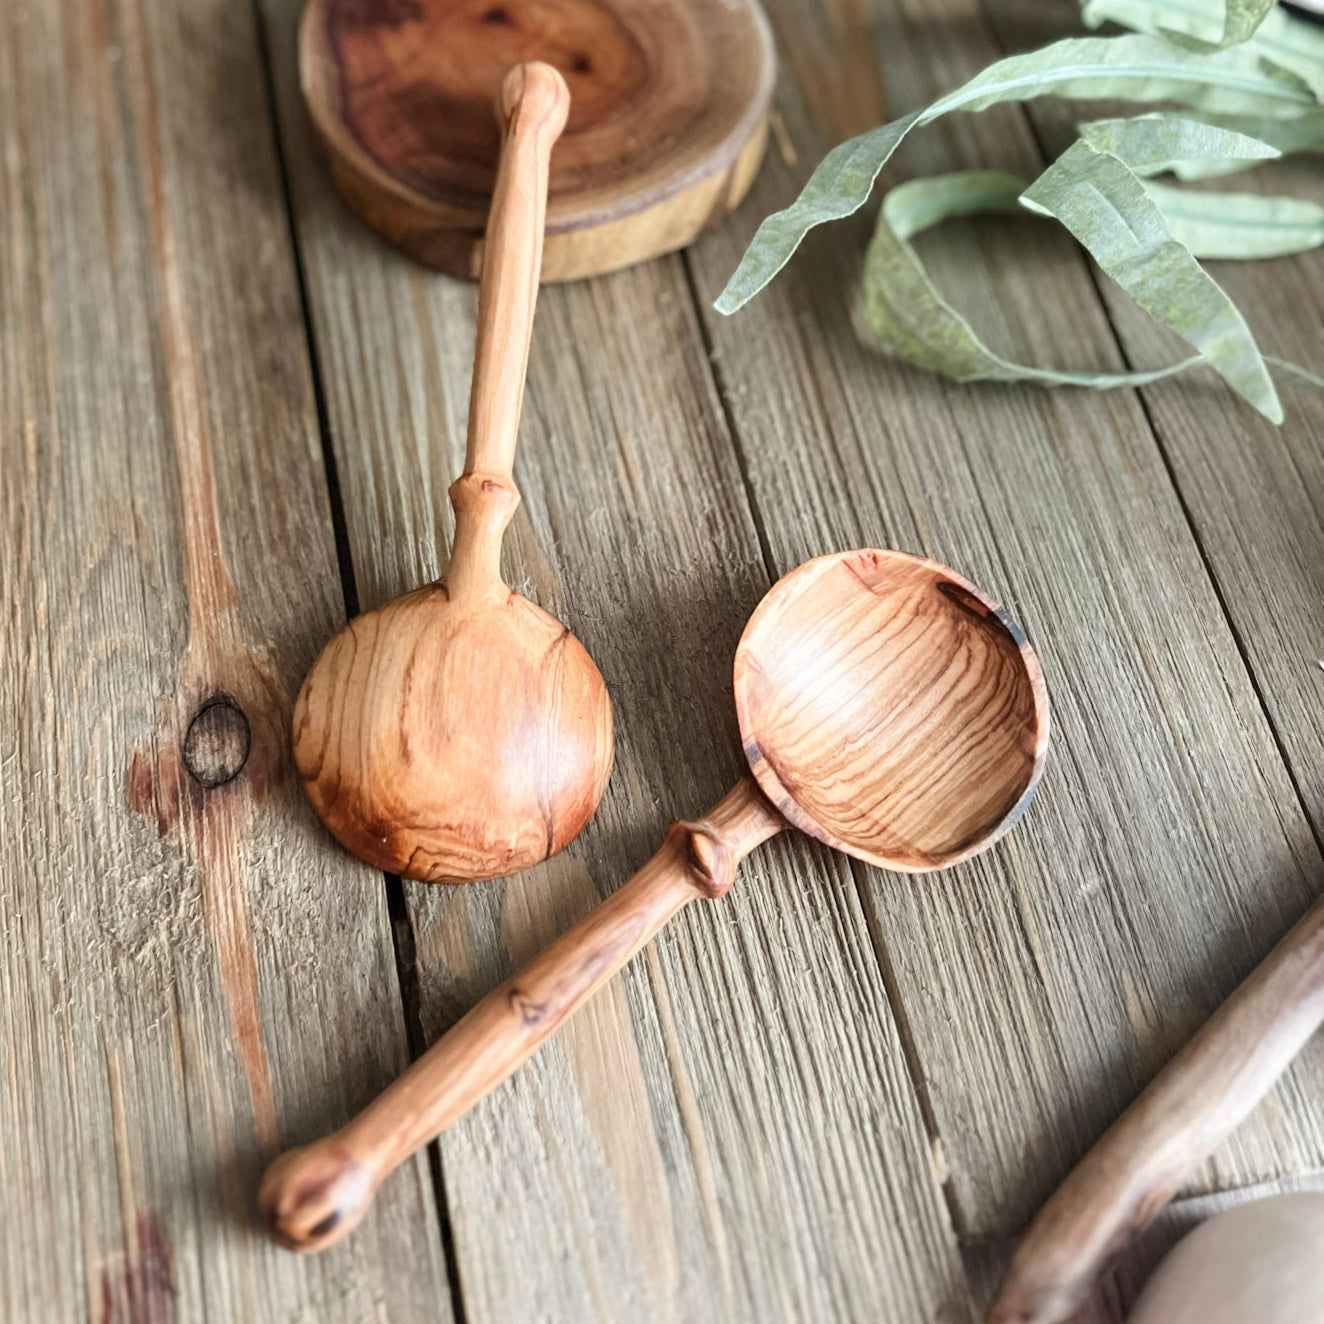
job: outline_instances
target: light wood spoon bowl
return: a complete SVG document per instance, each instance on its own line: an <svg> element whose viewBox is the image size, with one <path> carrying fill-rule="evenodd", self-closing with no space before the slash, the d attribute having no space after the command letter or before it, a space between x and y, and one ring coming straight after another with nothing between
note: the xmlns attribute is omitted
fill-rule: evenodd
<svg viewBox="0 0 1324 1324"><path fill-rule="evenodd" d="M751 772L701 820L672 824L660 852L601 906L478 1004L353 1121L330 1137L277 1158L265 1176L258 1200L273 1237L292 1250L317 1251L357 1225L383 1177L509 1076L561 1023L648 942L689 900L725 894L744 855L790 825L873 864L910 873L943 868L987 848L1014 823L1033 795L1046 755L1050 711L1042 671L1024 636L990 600L952 570L900 552L864 550L822 557L802 565L774 586L752 616L737 649L734 678L740 728Z"/></svg>
<svg viewBox="0 0 1324 1324"><path fill-rule="evenodd" d="M562 623L505 585L498 566L503 535L518 503L512 470L539 271L550 152L567 118L568 93L562 76L546 64L514 68L503 81L500 111L506 129L483 269L465 471L449 491L457 519L451 562L441 580L354 620L328 644L304 682L293 715L296 768L317 811L344 846L378 868L416 879L457 882L495 877L527 867L563 848L586 825L601 797L611 768L613 724L605 683L584 648Z"/></svg>

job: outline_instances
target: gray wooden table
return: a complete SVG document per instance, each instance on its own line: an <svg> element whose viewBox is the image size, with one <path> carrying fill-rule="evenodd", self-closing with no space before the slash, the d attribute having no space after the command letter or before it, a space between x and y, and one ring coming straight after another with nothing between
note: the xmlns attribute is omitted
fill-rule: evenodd
<svg viewBox="0 0 1324 1324"><path fill-rule="evenodd" d="M868 234L865 219L818 235L770 291L731 321L709 308L762 214L788 201L827 145L947 91L1003 50L1039 43L1074 24L1075 7L1003 0L771 0L782 63L773 150L748 203L691 251L609 278L543 292L517 474L525 500L506 547L511 582L568 621L602 667L617 705L617 769L598 817L564 856L508 882L453 890L384 880L337 849L306 805L285 757L291 696L320 646L346 616L436 575L450 532L445 487L462 459L475 290L410 266L350 219L331 193L300 110L293 55L297 0L6 1L0 10L0 1304L5 1320L802 1320L967 1321L993 1284L1011 1238L1075 1159L1320 890L1324 806L1324 395L1287 385L1288 425L1275 430L1204 378L1105 395L951 385L865 353L852 337L843 293ZM266 1156L338 1124L488 988L621 881L652 852L669 817L701 812L740 769L728 667L743 621L772 579L809 554L856 545L901 546L951 563L1004 600L1041 651L1055 706L1055 742L1040 796L1022 826L989 856L940 876L890 877L797 839L766 847L722 904L692 908L522 1072L386 1185L362 1230L320 1258L278 1252L255 1229L252 1198ZM947 227L923 250L989 335L1026 357L1067 367L1156 362L1173 351L1064 241L1033 221ZM1257 1183L1307 1179L1324 1164L1324 1052L1317 1044L1199 1175L1169 1228ZM941 121L909 142L892 176L995 163L1032 174L1071 123L1059 105ZM1320 365L1324 264L1317 255L1219 271L1272 353ZM244 711L253 744L239 777L208 789L213 747L184 747L195 714L219 694ZM1103 1289L1088 1318L1114 1320L1135 1272Z"/></svg>

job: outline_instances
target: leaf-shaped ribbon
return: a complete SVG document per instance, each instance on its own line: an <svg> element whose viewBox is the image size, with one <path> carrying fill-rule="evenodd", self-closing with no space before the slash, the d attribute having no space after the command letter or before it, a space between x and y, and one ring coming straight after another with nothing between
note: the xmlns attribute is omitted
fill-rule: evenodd
<svg viewBox="0 0 1324 1324"><path fill-rule="evenodd" d="M1094 28L1110 20L1139 32L1157 35L1180 33L1191 40L1193 50L1244 43L1246 51L1300 77L1318 96L1324 95L1324 30L1295 17L1282 8L1259 0L1228 0L1225 10L1220 0L1087 0L1082 9L1083 22Z"/></svg>
<svg viewBox="0 0 1324 1324"><path fill-rule="evenodd" d="M1130 294L1143 309L1195 347L1207 363L1259 411L1276 423L1282 421L1283 411L1265 362L1242 315L1219 285L1172 234L1156 202L1149 195L1142 180L1117 157L1099 151L1081 139L1068 148L1021 197L1025 205L1061 221L1090 252L1099 266Z"/></svg>
<svg viewBox="0 0 1324 1324"><path fill-rule="evenodd" d="M1101 197L1129 231L1139 212L1163 258L1158 266L1147 256L1134 263L1137 270L1166 271L1171 285L1160 319L1180 330L1180 310L1189 305L1196 319L1240 321L1223 293L1196 265L1192 256L1246 256L1295 251L1324 243L1324 207L1292 199L1200 193L1148 183L1141 185L1163 216L1160 224L1133 195L1138 181L1126 167L1076 171L1074 184L1064 178L1064 168L1051 167L1030 191L1019 177L999 171L969 171L910 181L886 193L868 253L854 319L861 338L874 347L958 381L986 380L1027 381L1047 386L1075 385L1100 389L1141 385L1208 362L1259 392L1253 402L1273 416L1272 391L1266 393L1254 364L1259 354L1252 342L1234 333L1186 360L1155 370L1125 373L1060 371L1013 362L991 350L937 289L908 240L948 218L1044 206L1024 195L1039 189L1062 196L1075 188L1096 210ZM1105 145L1138 162L1173 158L1214 147L1262 156L1262 145L1241 135L1229 143L1208 138L1206 126L1172 117L1145 117L1149 122L1095 122L1094 144L1083 144L1082 155ZM1117 246L1082 228L1077 235L1132 293L1142 293L1111 253ZM1317 383L1320 379L1293 364L1268 359L1276 367ZM1189 252L1184 257L1159 236L1162 223ZM1228 368L1233 354L1253 366L1239 374Z"/></svg>
<svg viewBox="0 0 1324 1324"><path fill-rule="evenodd" d="M1314 97L1294 78L1262 67L1260 60L1240 47L1206 53L1185 50L1160 37L1132 33L1124 36L1068 38L1042 49L997 61L964 85L924 109L844 143L828 153L791 206L765 219L715 306L721 313L733 313L764 287L784 266L810 228L851 214L864 204L880 171L911 129L953 111L977 111L1005 101L1022 101L1045 95L1149 101L1170 100L1205 112L1269 117L1302 113L1314 106Z"/></svg>
<svg viewBox="0 0 1324 1324"><path fill-rule="evenodd" d="M1225 47L1241 43L1253 35L1273 8L1276 0L1224 0L1224 22L1222 35L1219 45Z"/></svg>
<svg viewBox="0 0 1324 1324"><path fill-rule="evenodd" d="M1155 371L1126 373L1066 372L1016 363L996 354L981 340L970 325L939 293L908 239L948 218L993 211L1018 211L1026 181L1001 171L971 171L913 180L890 190L884 198L878 224L866 256L860 303L856 310L857 331L868 344L959 381L985 380L1028 381L1047 386L1075 385L1100 389L1142 385L1201 363L1199 356Z"/></svg>
<svg viewBox="0 0 1324 1324"><path fill-rule="evenodd" d="M1230 259L1266 258L1306 251L1324 243L1324 206L1302 199L1251 194L1200 192L1148 183L1145 190L1161 210L1175 239L1199 258Z"/></svg>
<svg viewBox="0 0 1324 1324"><path fill-rule="evenodd" d="M1275 148L1282 155L1324 149L1324 108L1289 118L1260 118L1248 116L1211 115L1202 117L1206 122L1233 129ZM1229 174L1257 164L1254 160L1242 158L1210 158L1210 159L1177 163L1172 169L1180 179L1198 179Z"/></svg>
<svg viewBox="0 0 1324 1324"><path fill-rule="evenodd" d="M1260 28L1274 7L1275 0L1086 0L1082 7L1082 16L1088 26L1095 27L1111 19L1135 30L1192 39L1193 48L1216 49L1246 42Z"/></svg>
<svg viewBox="0 0 1324 1324"><path fill-rule="evenodd" d="M1145 175L1168 171L1187 162L1210 159L1233 160L1250 162L1275 158L1282 154L1276 147L1234 129L1161 112L1132 117L1089 121L1078 126L1081 138L1097 150L1116 156L1138 174Z"/></svg>

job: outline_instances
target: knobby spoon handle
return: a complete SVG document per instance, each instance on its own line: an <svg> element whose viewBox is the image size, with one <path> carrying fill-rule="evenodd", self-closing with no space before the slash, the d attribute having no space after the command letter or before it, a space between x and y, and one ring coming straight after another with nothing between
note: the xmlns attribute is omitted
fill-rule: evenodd
<svg viewBox="0 0 1324 1324"><path fill-rule="evenodd" d="M318 1251L347 1234L363 1217L379 1184L395 1168L506 1079L573 1013L621 968L691 899L725 895L744 856L787 825L748 775L707 816L696 822L672 823L662 848L631 880L511 978L492 991L352 1121L331 1136L278 1157L266 1171L258 1203L274 1240L294 1251Z"/></svg>
<svg viewBox="0 0 1324 1324"><path fill-rule="evenodd" d="M471 390L465 469L449 491L457 516L455 540L446 581L452 595L470 587L489 588L498 585L501 538L520 499L513 483L513 465L542 260L551 152L567 121L570 97L563 76L549 64L534 62L512 67L503 78L497 110L504 129L498 169L483 248L474 367Z"/></svg>
<svg viewBox="0 0 1324 1324"><path fill-rule="evenodd" d="M1001 1289L986 1316L986 1324L1060 1324L1080 1305L1103 1270L1149 1224L1193 1170L1240 1123L1276 1081L1324 1019L1324 901L1318 901L1087 1154L1050 1199L1022 1239Z"/></svg>

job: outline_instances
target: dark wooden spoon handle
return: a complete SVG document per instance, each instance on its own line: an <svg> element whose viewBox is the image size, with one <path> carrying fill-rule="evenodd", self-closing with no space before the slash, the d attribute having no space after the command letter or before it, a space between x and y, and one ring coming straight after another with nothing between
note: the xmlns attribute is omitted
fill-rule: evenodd
<svg viewBox="0 0 1324 1324"><path fill-rule="evenodd" d="M1092 1288L1098 1276L1154 1218L1196 1166L1233 1130L1272 1086L1324 1019L1324 899L1318 901L1094 1146L1048 1201L1021 1241L1002 1288L986 1315L987 1324L1056 1324L1068 1318Z"/></svg>
<svg viewBox="0 0 1324 1324"><path fill-rule="evenodd" d="M258 1202L272 1237L290 1250L321 1250L346 1234L361 1220L383 1178L512 1074L579 1007L634 956L690 899L721 896L730 888L738 863L750 850L787 826L748 776L701 821L673 824L660 851L628 882L579 923L481 1001L359 1115L335 1134L279 1157L266 1171Z"/></svg>

